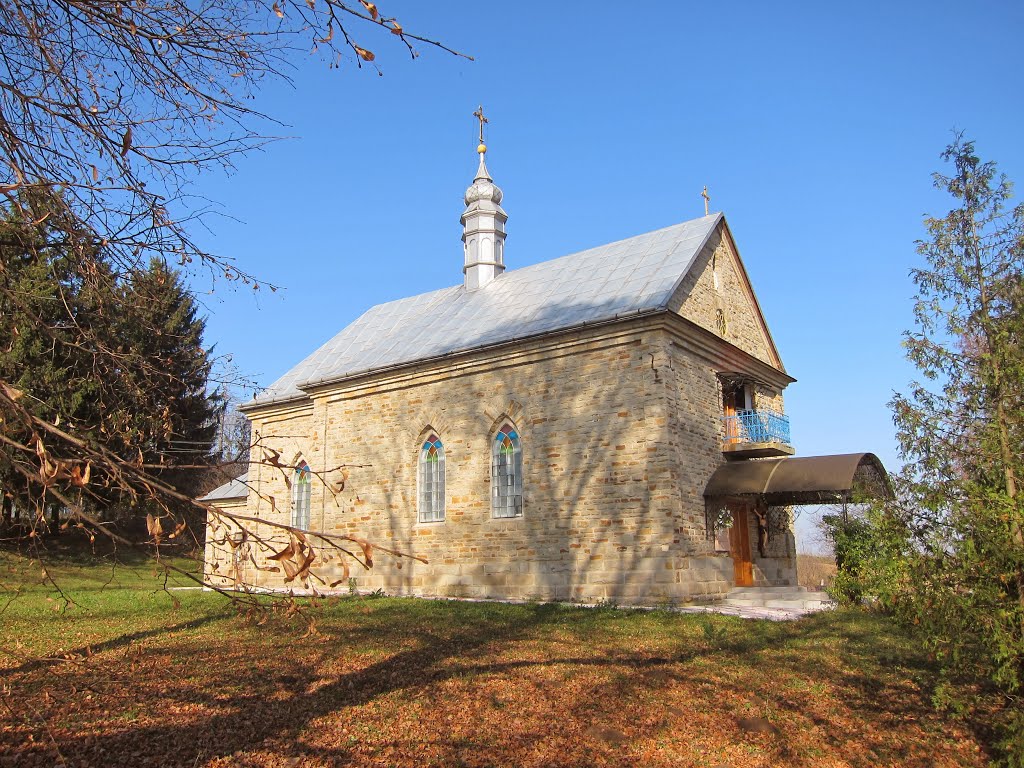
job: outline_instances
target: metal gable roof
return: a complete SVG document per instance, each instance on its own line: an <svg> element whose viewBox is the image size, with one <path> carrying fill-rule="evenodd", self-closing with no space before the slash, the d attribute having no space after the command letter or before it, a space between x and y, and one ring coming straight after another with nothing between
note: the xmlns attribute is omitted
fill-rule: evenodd
<svg viewBox="0 0 1024 768"><path fill-rule="evenodd" d="M207 502L238 499L242 499L246 498L248 491L247 472L234 479L216 488L198 500Z"/></svg>
<svg viewBox="0 0 1024 768"><path fill-rule="evenodd" d="M519 269L506 271L484 287L470 291L461 285L377 305L365 313L270 386L246 408L297 398L305 389L386 368L611 319L644 311L664 309L706 242L723 217L718 213L638 236Z"/></svg>

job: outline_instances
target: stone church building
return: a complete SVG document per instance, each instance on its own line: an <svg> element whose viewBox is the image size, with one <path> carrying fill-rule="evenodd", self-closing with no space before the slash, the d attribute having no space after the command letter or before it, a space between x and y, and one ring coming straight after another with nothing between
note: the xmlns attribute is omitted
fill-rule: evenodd
<svg viewBox="0 0 1024 768"><path fill-rule="evenodd" d="M718 213L520 269L506 269L503 193L490 176L481 142L479 169L465 196L463 281L460 285L375 306L298 364L244 409L252 424L255 445L247 474L204 497L213 507L207 537L207 579L214 585L275 590L302 586L267 557L288 544L289 532L266 524L280 523L317 534L357 537L411 558L375 552L370 570L318 549L307 586L320 591L376 590L405 595L667 604L719 597L736 585L796 585L796 568L790 504L846 500L862 482L885 475L873 454L790 459L793 452L782 393L794 380L784 368L726 220ZM216 508L249 518L245 535L223 521Z"/></svg>

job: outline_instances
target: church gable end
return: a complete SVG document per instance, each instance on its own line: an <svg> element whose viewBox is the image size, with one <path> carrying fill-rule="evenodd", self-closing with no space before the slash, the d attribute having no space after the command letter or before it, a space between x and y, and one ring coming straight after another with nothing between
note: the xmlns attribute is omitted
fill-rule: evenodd
<svg viewBox="0 0 1024 768"><path fill-rule="evenodd" d="M669 309L696 324L714 333L742 350L780 370L784 369L747 275L726 224L722 221L706 243L669 302Z"/></svg>

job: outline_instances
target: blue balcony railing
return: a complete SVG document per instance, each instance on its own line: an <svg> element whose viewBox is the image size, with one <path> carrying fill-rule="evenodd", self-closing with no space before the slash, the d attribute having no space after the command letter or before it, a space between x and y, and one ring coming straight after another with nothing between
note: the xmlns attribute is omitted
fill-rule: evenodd
<svg viewBox="0 0 1024 768"><path fill-rule="evenodd" d="M782 414L766 410L744 410L732 415L723 416L725 431L725 442L730 444L753 443L781 443L787 445L791 444L789 417Z"/></svg>

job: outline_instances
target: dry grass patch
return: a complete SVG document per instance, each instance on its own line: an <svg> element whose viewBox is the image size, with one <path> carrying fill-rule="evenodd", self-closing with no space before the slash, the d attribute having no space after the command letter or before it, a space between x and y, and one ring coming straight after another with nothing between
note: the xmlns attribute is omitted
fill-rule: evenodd
<svg viewBox="0 0 1024 768"><path fill-rule="evenodd" d="M22 594L5 615L4 645L18 646L0 662L3 695L0 722L0 762L22 766L84 765L183 766L700 766L982 766L986 760L974 733L937 715L928 704L935 674L915 645L883 619L861 613L832 612L785 624L665 612L345 597L322 604L316 616L318 633L305 636L302 622L274 617L261 626L239 618L216 596L187 591L178 610L150 587L109 589L88 607L57 614L35 593ZM43 655L62 661L31 661Z"/></svg>
<svg viewBox="0 0 1024 768"><path fill-rule="evenodd" d="M823 590L831 586L837 572L835 559L831 556L804 554L797 554L797 565L799 584L810 589Z"/></svg>

